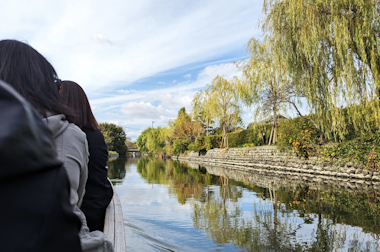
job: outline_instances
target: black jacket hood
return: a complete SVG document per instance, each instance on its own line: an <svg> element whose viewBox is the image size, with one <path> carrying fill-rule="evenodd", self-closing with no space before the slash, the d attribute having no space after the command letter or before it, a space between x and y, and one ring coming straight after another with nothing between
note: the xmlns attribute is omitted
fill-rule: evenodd
<svg viewBox="0 0 380 252"><path fill-rule="evenodd" d="M42 120L41 115L18 93L9 85L0 80L0 180L8 179L17 176L23 176L46 169L62 166L62 162L57 159L52 133Z"/></svg>

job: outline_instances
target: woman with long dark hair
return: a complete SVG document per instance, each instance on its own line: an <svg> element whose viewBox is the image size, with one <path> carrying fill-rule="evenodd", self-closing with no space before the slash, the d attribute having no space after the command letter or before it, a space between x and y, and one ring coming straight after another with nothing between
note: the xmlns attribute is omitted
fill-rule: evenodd
<svg viewBox="0 0 380 252"><path fill-rule="evenodd" d="M87 137L90 155L88 166L88 178L85 189L86 191L81 207L81 209L85 214L90 231L98 230L103 231L104 225L105 211L113 196L113 190L107 178L107 173L106 164L108 157L107 147L105 143L104 138L98 127L97 122L92 112L86 95L84 91L77 83L70 81L61 81L61 89L59 97L61 102L71 108L74 113L73 122L84 131Z"/></svg>
<svg viewBox="0 0 380 252"><path fill-rule="evenodd" d="M84 215L80 209L84 195L84 191L87 178L88 166L88 158L89 154L87 141L85 133L79 128L71 122L73 114L68 107L61 103L58 98L59 90L61 85L53 66L39 53L29 45L15 40L2 40L0 43L0 78L12 86L33 106L37 109L42 116L44 121L50 129L53 134L57 155L60 160L62 160L70 183L70 202L73 212L78 216L82 223L81 229L79 235L81 242L82 251L113 251L112 245L102 232L89 233Z"/></svg>
<svg viewBox="0 0 380 252"><path fill-rule="evenodd" d="M6 82L12 86L35 108L40 112L48 126L53 133L58 157L62 160L69 177L71 189L70 196L70 202L72 206L80 206L84 195L84 191L87 178L88 166L88 150L86 136L78 127L71 123L72 113L68 107L59 102L58 97L60 85L56 72L53 67L43 56L30 46L24 43L14 40L2 40L0 43L0 79Z"/></svg>

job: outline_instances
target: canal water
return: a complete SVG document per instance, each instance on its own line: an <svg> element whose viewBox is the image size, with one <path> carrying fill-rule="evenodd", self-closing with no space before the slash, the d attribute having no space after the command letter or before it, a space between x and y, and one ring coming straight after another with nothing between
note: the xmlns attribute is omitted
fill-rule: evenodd
<svg viewBox="0 0 380 252"><path fill-rule="evenodd" d="M153 158L112 159L108 163L110 179L113 183L122 203L126 236L127 251L338 251L380 251L380 217L379 204L380 192L364 186L352 189L337 185L315 186L302 181L294 182L276 179L272 184L267 181L272 178L256 176L226 169L222 167L214 168L170 160L157 160Z"/></svg>

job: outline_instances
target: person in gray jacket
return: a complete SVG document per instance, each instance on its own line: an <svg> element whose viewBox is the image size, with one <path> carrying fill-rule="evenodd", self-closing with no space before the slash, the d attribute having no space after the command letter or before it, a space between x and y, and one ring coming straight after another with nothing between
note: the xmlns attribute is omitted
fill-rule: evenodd
<svg viewBox="0 0 380 252"><path fill-rule="evenodd" d="M68 107L59 102L58 96L60 87L60 82L53 67L45 58L29 45L15 40L2 40L0 43L0 79L8 83L16 89L44 118L44 120L52 132L54 137L58 157L62 160L70 183L70 204L75 214L80 218L82 225L79 234L82 250L90 252L109 252L113 251L112 244L102 232L89 232L84 214L79 208L82 202L84 194L84 190L87 178L89 152L85 133L71 122L72 113Z"/></svg>
<svg viewBox="0 0 380 252"><path fill-rule="evenodd" d="M83 199L88 173L88 158L89 154L86 136L82 130L72 123L70 123L66 120L66 116L62 114L57 114L47 113L47 117L43 119L53 133L56 145L57 154L63 162L66 170L69 175L70 185L71 185L70 202L73 208L76 206L80 207Z"/></svg>

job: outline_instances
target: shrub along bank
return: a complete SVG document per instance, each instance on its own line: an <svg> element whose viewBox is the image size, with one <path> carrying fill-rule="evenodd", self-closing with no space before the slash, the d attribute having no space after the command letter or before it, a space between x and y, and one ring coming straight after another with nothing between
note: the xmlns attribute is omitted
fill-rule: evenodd
<svg viewBox="0 0 380 252"><path fill-rule="evenodd" d="M319 157L327 161L338 162L352 162L364 165L367 170L377 172L380 159L380 131L370 131L365 134L355 135L353 130L348 131L344 139L340 139L333 136L329 138L323 138L320 132L309 121L302 118L287 119L279 124L279 140L276 146L281 150L291 149L296 154L301 157Z"/></svg>
<svg viewBox="0 0 380 252"><path fill-rule="evenodd" d="M262 145L262 133L265 132L266 136L266 143L267 145L272 126L272 124L262 124L254 127L250 129L244 130L237 132L229 133L227 134L228 138L228 147L231 148L247 146L258 146ZM222 135L212 135L208 136L201 136L196 139L195 144L188 145L187 149L191 151L205 151L216 148L221 148L222 144Z"/></svg>
<svg viewBox="0 0 380 252"><path fill-rule="evenodd" d="M299 117L297 118L284 120L279 123L278 134L278 141L276 145L279 150L290 150L300 157L317 157L328 161L345 163L350 162L361 164L369 171L377 172L380 161L380 131L370 132L366 135L355 135L351 131L347 133L345 140L337 139L333 137L329 138L322 137L320 131L308 120ZM230 148L260 146L262 145L262 132L266 132L266 144L268 144L272 124L262 124L253 128L234 133L228 133L228 144ZM221 148L222 144L222 135L212 135L210 136L199 136L194 144L183 145L180 152L193 151L205 151L216 148Z"/></svg>
<svg viewBox="0 0 380 252"><path fill-rule="evenodd" d="M269 139L272 127L272 124L260 124L250 129L244 130L238 132L230 133L228 135L228 147L233 148L238 147L242 147L245 145L255 146L259 146L262 145L263 132L265 132L266 138L266 144L268 144Z"/></svg>

